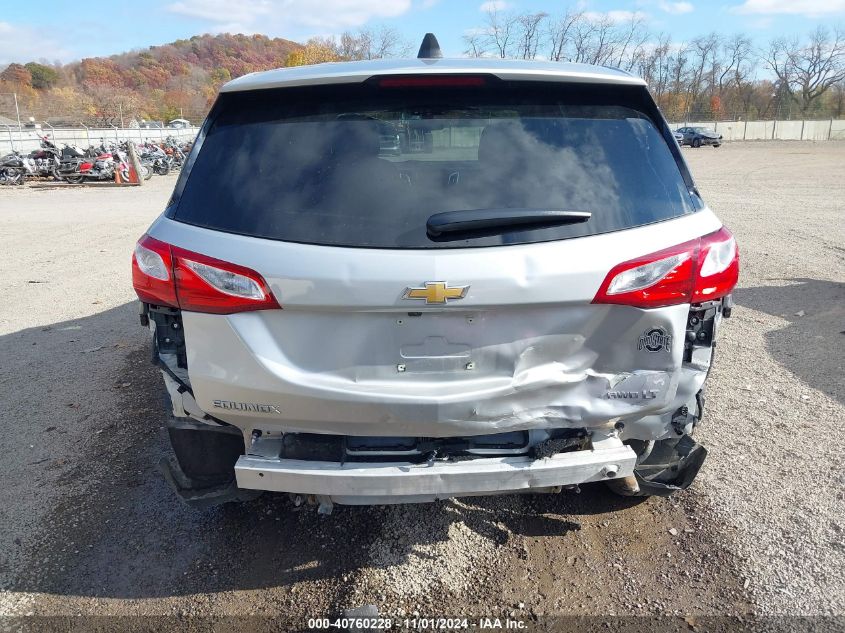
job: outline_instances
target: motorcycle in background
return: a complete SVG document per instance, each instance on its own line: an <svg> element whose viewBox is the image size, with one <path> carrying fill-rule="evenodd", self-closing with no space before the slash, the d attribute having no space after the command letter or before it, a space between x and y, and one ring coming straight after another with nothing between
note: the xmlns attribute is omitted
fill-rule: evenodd
<svg viewBox="0 0 845 633"><path fill-rule="evenodd" d="M190 151L192 144L191 142L180 144L177 139L172 136L168 136L165 140L161 147L170 158L170 162L171 170L175 171L180 170L186 158L187 153Z"/></svg>
<svg viewBox="0 0 845 633"><path fill-rule="evenodd" d="M173 161L172 156L168 155L166 151L157 145L151 143L148 143L138 146L139 156L142 164L148 164L156 175L167 175L171 170Z"/></svg>
<svg viewBox="0 0 845 633"><path fill-rule="evenodd" d="M35 164L33 160L27 156L23 156L20 152L15 151L0 158L0 185L12 185L23 184L27 176L32 176L36 175Z"/></svg>
<svg viewBox="0 0 845 633"><path fill-rule="evenodd" d="M102 181L113 180L118 169L124 179L129 179L129 162L125 151L118 146L110 146L103 143L97 147L92 147L84 152L73 146L66 146L62 153L62 162L59 168L59 176L70 184L79 184L86 180ZM149 164L141 163L142 177L146 180L152 176L152 169Z"/></svg>
<svg viewBox="0 0 845 633"><path fill-rule="evenodd" d="M29 156L34 165L36 175L43 177L52 177L59 181L59 166L61 162L61 153L53 142L51 142L47 136L40 137L40 149L33 151Z"/></svg>

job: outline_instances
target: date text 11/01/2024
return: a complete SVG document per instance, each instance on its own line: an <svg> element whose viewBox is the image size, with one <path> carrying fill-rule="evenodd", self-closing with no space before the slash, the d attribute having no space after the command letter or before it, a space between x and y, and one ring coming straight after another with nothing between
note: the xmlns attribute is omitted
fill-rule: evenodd
<svg viewBox="0 0 845 633"><path fill-rule="evenodd" d="M310 618L307 623L308 629L315 630L393 630L469 630L473 629L482 630L526 630L526 623L522 620L509 618L489 617L484 617L476 619L460 618L430 618L420 617L406 618L365 617L361 618Z"/></svg>

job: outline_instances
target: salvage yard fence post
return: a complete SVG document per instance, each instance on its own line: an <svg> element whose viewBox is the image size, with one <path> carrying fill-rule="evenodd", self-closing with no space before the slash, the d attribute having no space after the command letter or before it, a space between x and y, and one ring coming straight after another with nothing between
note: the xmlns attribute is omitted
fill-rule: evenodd
<svg viewBox="0 0 845 633"><path fill-rule="evenodd" d="M9 137L10 150L13 151L15 150L15 145L12 133L12 129L10 125L5 125L6 128L8 133ZM6 153L4 152L0 152L1 153Z"/></svg>

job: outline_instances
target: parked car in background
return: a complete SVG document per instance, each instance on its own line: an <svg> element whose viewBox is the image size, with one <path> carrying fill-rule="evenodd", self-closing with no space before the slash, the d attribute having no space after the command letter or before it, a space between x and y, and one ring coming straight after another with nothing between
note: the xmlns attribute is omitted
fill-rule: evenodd
<svg viewBox="0 0 845 633"><path fill-rule="evenodd" d="M721 145L723 137L713 130L708 128L700 127L684 127L678 129L675 133L681 135L680 145L686 145L697 148L703 145L710 145L717 148Z"/></svg>
<svg viewBox="0 0 845 633"><path fill-rule="evenodd" d="M190 127L191 124L188 120L179 118L181 119L174 119L167 123L167 128L175 128L180 129Z"/></svg>
<svg viewBox="0 0 845 633"><path fill-rule="evenodd" d="M721 320L729 315L740 262L734 237L703 201L672 134L643 81L621 70L561 63L426 57L424 45L419 59L364 61L283 69L246 75L223 86L164 212L138 241L132 260L134 288L174 413L167 427L175 453L162 469L183 500L200 505L246 499L262 491L285 492L321 505L418 502L480 494L550 492L601 480L623 495L669 495L690 485L707 453L691 436L703 417L705 385ZM384 127L402 124L424 152L397 155Z"/></svg>

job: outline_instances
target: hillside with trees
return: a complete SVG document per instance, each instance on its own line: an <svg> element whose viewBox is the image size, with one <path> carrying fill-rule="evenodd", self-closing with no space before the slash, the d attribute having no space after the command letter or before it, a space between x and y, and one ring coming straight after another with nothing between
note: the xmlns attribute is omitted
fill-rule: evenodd
<svg viewBox="0 0 845 633"><path fill-rule="evenodd" d="M166 121L184 117L196 123L205 116L222 84L244 74L268 69L330 61L371 59L409 54L410 48L392 27L345 32L338 38L315 38L303 45L289 40L258 35L204 35L108 57L87 58L64 65L50 65L42 62L12 63L0 73L0 93L16 93L22 118L59 125L123 126L143 120ZM0 115L14 119L14 106L9 102L0 102Z"/></svg>
<svg viewBox="0 0 845 633"><path fill-rule="evenodd" d="M302 49L302 45L288 40L257 35L236 35L222 34L197 36L163 45L104 58L90 58L64 65L50 65L35 62L10 64L0 75L0 93L16 93L22 115L33 116L39 121L96 125L120 125L121 117L126 124L130 119L169 120L181 116L202 119L221 85L232 78L255 71L284 66L291 54ZM1 114L9 116L9 104L5 104Z"/></svg>

